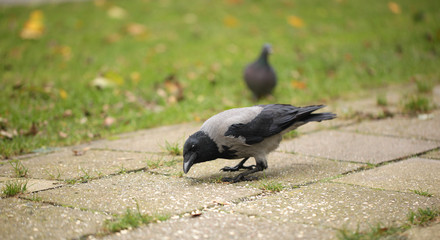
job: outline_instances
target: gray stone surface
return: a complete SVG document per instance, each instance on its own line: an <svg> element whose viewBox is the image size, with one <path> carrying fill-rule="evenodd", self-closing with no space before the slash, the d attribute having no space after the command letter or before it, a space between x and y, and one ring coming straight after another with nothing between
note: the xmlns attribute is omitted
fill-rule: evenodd
<svg viewBox="0 0 440 240"><path fill-rule="evenodd" d="M153 224L131 231L127 231L106 237L105 239L158 239L162 240L171 239L262 239L332 239L336 231L332 229L320 226L316 226L297 223L285 223L264 218L258 217L249 217L245 215L235 214L230 214L222 212L204 212L200 217L184 217L157 224Z"/></svg>
<svg viewBox="0 0 440 240"><path fill-rule="evenodd" d="M186 178L181 178L174 176L166 176L141 172L137 172L108 177L92 181L88 183L75 185L42 192L38 193L44 200L60 204L102 211L117 213L124 213L127 208L136 209L136 204L138 203L142 213L155 214L176 214L186 212L198 208L219 202L228 202L243 197L261 193L261 190L245 186L235 186L231 184L224 184L202 183Z"/></svg>
<svg viewBox="0 0 440 240"><path fill-rule="evenodd" d="M0 239L5 240L12 239L69 239L78 238L84 235L93 234L101 230L103 222L108 216L101 214L63 207L49 205L47 204L12 198L0 199Z"/></svg>
<svg viewBox="0 0 440 240"><path fill-rule="evenodd" d="M344 130L358 132L371 133L380 135L399 136L412 138L416 138L440 141L440 111L436 111L426 115L420 115L420 117L410 118L399 118L387 119L375 121L368 121L342 128Z"/></svg>
<svg viewBox="0 0 440 240"><path fill-rule="evenodd" d="M249 179L258 179L262 181L275 181L283 183L285 185L292 186L320 180L326 178L354 170L364 165L358 164L326 160L302 155L276 152L272 152L268 157L268 168L264 172L260 172L250 175ZM232 161L230 160L218 159L218 160L197 164L193 166L188 174L188 176L199 180L211 182L222 178L223 177L233 177L239 174L239 172L227 173L218 171L225 166L233 166L239 162L239 160ZM255 160L252 158L247 161L246 165L251 165L255 164ZM181 164L178 165L179 170L182 168ZM249 182L257 185L258 185L258 182ZM248 182L238 183L241 184L247 184Z"/></svg>
<svg viewBox="0 0 440 240"><path fill-rule="evenodd" d="M48 180L40 179L15 178L1 177L0 178L0 189L3 189L8 182L17 182L26 183L26 189L25 193L27 193L44 190L60 187L63 183L61 182Z"/></svg>
<svg viewBox="0 0 440 240"><path fill-rule="evenodd" d="M200 129L201 124L197 123L187 123L185 124L175 125L155 128L142 131L127 136L121 136L121 139L100 141L90 143L87 147L95 148L130 151L149 152L166 152L165 147L167 142L171 144L178 143L181 149L188 136Z"/></svg>
<svg viewBox="0 0 440 240"><path fill-rule="evenodd" d="M338 182L359 185L390 190L411 192L415 190L422 191L426 191L440 198L440 161L420 158L412 158L403 161L382 166L372 169L345 176L333 181Z"/></svg>
<svg viewBox="0 0 440 240"><path fill-rule="evenodd" d="M436 224L431 226L425 227L418 227L412 228L403 234L403 236L404 236L411 240L429 240L440 239L440 222Z"/></svg>
<svg viewBox="0 0 440 240"><path fill-rule="evenodd" d="M349 101L346 100L337 102L333 104L333 108L335 113L336 113L341 117L349 117L347 118L356 117L376 117L383 116L384 113L387 112L394 114L398 113L400 111L399 106L401 99L401 93L393 91L383 91L372 95L375 97L369 97L361 99L356 99ZM377 100L379 96L386 99L387 105L385 106L378 106Z"/></svg>
<svg viewBox="0 0 440 240"><path fill-rule="evenodd" d="M163 159L164 161L173 159L173 157L167 156L161 156L144 153L123 152L117 151L91 150L85 151L83 155L79 156L75 156L73 151L69 149L63 149L65 150L38 156L20 161L28 170L28 175L34 178L63 180L68 179L79 178L87 175L94 178L117 173L123 170L128 171L147 167L147 160ZM6 176L10 177L14 176L13 167L9 164L0 165L0 176Z"/></svg>
<svg viewBox="0 0 440 240"><path fill-rule="evenodd" d="M250 216L253 215L279 221L297 223L311 224L328 227L356 229L358 225L361 230L380 222L384 224L394 224L398 225L406 222L408 211L427 207L440 206L440 199L423 197L413 193L403 193L388 191L377 190L364 187L333 183L318 183L296 189L281 192L273 195L252 197L247 200L234 205L227 205L222 208L226 211L232 211Z"/></svg>
<svg viewBox="0 0 440 240"><path fill-rule="evenodd" d="M397 138L393 137L368 135L355 133L336 131L322 131L302 136L292 140L282 142L278 151L295 152L325 158L356 162L371 163L380 163L409 156L430 150L440 146L439 142L410 139Z"/></svg>

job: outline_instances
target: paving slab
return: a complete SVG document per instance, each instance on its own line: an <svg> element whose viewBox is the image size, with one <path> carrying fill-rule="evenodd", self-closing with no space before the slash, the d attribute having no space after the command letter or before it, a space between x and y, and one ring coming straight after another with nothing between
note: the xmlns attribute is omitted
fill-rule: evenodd
<svg viewBox="0 0 440 240"><path fill-rule="evenodd" d="M165 152L166 142L173 144L178 143L181 149L184 143L189 136L200 129L201 125L200 123L188 123L176 125L167 126L149 129L130 134L120 136L120 139L112 140L107 140L92 142L84 146L92 148L119 150L127 151L150 152Z"/></svg>
<svg viewBox="0 0 440 240"><path fill-rule="evenodd" d="M170 239L180 239L184 240L195 239L332 239L336 231L332 229L311 225L292 223L286 223L258 217L250 217L238 214L230 214L222 212L204 212L200 217L185 217L156 224L151 224L132 231L126 231L105 237L104 239L159 239L163 240Z"/></svg>
<svg viewBox="0 0 440 240"><path fill-rule="evenodd" d="M54 206L46 204L14 198L9 198L5 199L0 199L0 239L6 240L11 239L70 239L79 238L85 235L96 233L102 228L104 220L109 217L103 214L93 213L64 207Z"/></svg>
<svg viewBox="0 0 440 240"><path fill-rule="evenodd" d="M354 117L358 115L360 116L373 117L378 117L382 116L386 113L390 113L395 114L400 112L399 103L400 105L401 93L394 91L388 91L385 93L379 93L373 97L369 97L361 99L357 99L349 101L346 100L334 103L332 107L337 114L342 117ZM387 104L386 106L379 106L377 102L378 96L382 97L386 100Z"/></svg>
<svg viewBox="0 0 440 240"><path fill-rule="evenodd" d="M440 222L436 224L431 226L425 227L418 227L412 228L404 233L403 236L406 237L411 240L427 240L440 239Z"/></svg>
<svg viewBox="0 0 440 240"><path fill-rule="evenodd" d="M5 185L9 182L19 182L26 183L26 189L25 193L29 193L39 191L60 187L63 183L58 181L47 180L41 179L18 178L17 178L0 177L0 189L3 189Z"/></svg>
<svg viewBox="0 0 440 240"><path fill-rule="evenodd" d="M408 118L398 118L386 119L375 121L367 121L357 124L341 128L343 130L352 131L356 132L371 133L381 135L396 136L403 137L416 138L440 141L440 111L436 111L426 115L420 115L420 117Z"/></svg>
<svg viewBox="0 0 440 240"><path fill-rule="evenodd" d="M365 187L334 183L318 183L291 190L283 191L277 194L273 194L266 196L258 196L252 197L247 200L234 205L222 206L223 210L227 212L232 211L252 216L253 215L279 221L317 225L339 229L345 227L349 229L355 229L359 226L360 230L369 229L370 226L378 223L399 225L406 222L408 211L427 207L440 206L440 199L424 197L413 193L406 193L378 190Z"/></svg>
<svg viewBox="0 0 440 240"><path fill-rule="evenodd" d="M369 163L379 163L401 158L424 152L440 146L440 142L429 141L414 139L408 139L385 136L378 136L330 130L328 131L323 131L301 136L295 139L289 141L285 141L280 144L279 151L300 153L313 156L346 161Z"/></svg>
<svg viewBox="0 0 440 240"><path fill-rule="evenodd" d="M135 209L138 203L142 213L155 214L176 214L186 212L198 208L219 202L227 202L244 197L261 193L261 190L245 186L235 186L231 184L222 184L202 183L186 178L181 178L174 176L166 176L144 172L137 172L118 175L99 179L83 184L77 184L70 186L42 192L39 193L43 200L65 205L115 213L124 213L127 208Z"/></svg>
<svg viewBox="0 0 440 240"><path fill-rule="evenodd" d="M303 155L276 152L272 152L268 157L268 169L262 172L260 172L250 175L249 180L274 181L280 182L287 186L293 186L307 183L327 178L351 171L364 166L363 164L359 164L326 160ZM233 177L239 174L239 172L227 173L218 171L225 166L233 166L241 160L229 160L219 159L217 160L211 161L194 165L186 176L201 180L211 182L222 178L223 177ZM255 160L251 157L244 166L255 164ZM179 164L178 167L181 172L182 165ZM252 181L249 183L258 184L258 182ZM237 183L240 184L247 184L248 182Z"/></svg>
<svg viewBox="0 0 440 240"><path fill-rule="evenodd" d="M415 190L428 192L440 198L440 161L420 158L412 158L400 162L392 163L372 169L348 175L338 179L333 180L334 182L338 182L365 186L390 190L412 192Z"/></svg>
<svg viewBox="0 0 440 240"><path fill-rule="evenodd" d="M123 171L128 171L147 167L148 160L162 159L164 161L175 158L171 156L157 155L144 153L124 152L116 151L94 150L83 151L80 156L75 156L74 152L69 149L65 150L38 156L20 161L28 170L28 175L34 178L63 180L68 179L77 179L86 175L93 178L105 176L110 174L114 174ZM11 164L4 164L0 166L0 176L6 176L11 177L15 175Z"/></svg>

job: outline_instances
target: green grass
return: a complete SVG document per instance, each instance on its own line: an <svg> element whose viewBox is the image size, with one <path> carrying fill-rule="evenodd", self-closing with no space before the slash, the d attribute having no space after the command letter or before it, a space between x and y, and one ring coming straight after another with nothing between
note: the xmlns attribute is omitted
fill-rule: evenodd
<svg viewBox="0 0 440 240"><path fill-rule="evenodd" d="M387 106L388 104L388 102L386 96L382 95L378 95L376 101L378 106Z"/></svg>
<svg viewBox="0 0 440 240"><path fill-rule="evenodd" d="M429 112L433 108L431 103L427 97L421 96L412 96L414 97L410 97L408 101L405 103L404 108L404 112L408 113L409 114L413 114L424 113Z"/></svg>
<svg viewBox="0 0 440 240"><path fill-rule="evenodd" d="M429 208L429 207L424 209L420 208L416 211L410 211L408 214L408 221L413 225L419 226L423 226L427 225L427 224L440 216L440 210L439 210L435 208Z"/></svg>
<svg viewBox="0 0 440 240"><path fill-rule="evenodd" d="M98 7L94 1L28 6L0 7L0 77L2 86L0 92L0 158L8 158L43 148L75 144L123 132L162 125L206 119L213 114L228 108L278 102L298 105L325 103L342 96L353 96L371 88L410 82L416 74L419 81L439 82L440 48L438 31L440 27L440 2L427 0L418 1L406 0L398 1L402 12L396 15L390 11L387 2L376 0L365 3L361 1L329 1L325 0L295 1L280 0L270 1L215 1L196 0L189 4L183 1L146 1L140 0L124 1L108 0ZM255 103L241 78L243 67L257 56L262 45L267 42L273 44L274 52L270 60L277 72L279 81L273 97ZM40 39L30 40L20 38L20 33L31 12L38 9L43 12L45 32ZM112 6L124 8L126 15L121 19L110 18L108 13ZM287 20L292 14L304 20L304 26L299 28L290 25ZM102 87L102 82L93 80L102 75L108 87Z"/></svg>
<svg viewBox="0 0 440 240"><path fill-rule="evenodd" d="M3 196L10 197L15 196L17 195L25 192L27 188L28 181L21 181L15 180L17 181L7 181L3 187L1 191L3 195Z"/></svg>
<svg viewBox="0 0 440 240"><path fill-rule="evenodd" d="M129 209L127 209L125 214L118 216L111 220L105 221L105 230L112 232L118 232L125 229L131 229L136 228L142 225L148 224L154 222L167 220L170 217L167 215L162 215L152 216L144 214L141 214L140 210L138 205L136 213Z"/></svg>
<svg viewBox="0 0 440 240"><path fill-rule="evenodd" d="M422 81L418 80L420 81L416 81L417 91L420 93L427 93L431 92L433 87L433 83L429 81Z"/></svg>
<svg viewBox="0 0 440 240"><path fill-rule="evenodd" d="M413 190L414 193L419 195L428 197L432 197L433 195L427 191L419 190Z"/></svg>
<svg viewBox="0 0 440 240"><path fill-rule="evenodd" d="M165 141L165 145L164 149L170 154L176 156L178 156L182 154L182 151L180 147L178 142L172 143L167 142L169 141Z"/></svg>
<svg viewBox="0 0 440 240"><path fill-rule="evenodd" d="M259 188L266 191L277 192L278 192L282 191L285 187L282 183L274 181L262 180L259 184Z"/></svg>
<svg viewBox="0 0 440 240"><path fill-rule="evenodd" d="M23 165L21 161L17 160L16 160L9 161L9 162L14 171L16 177L20 178L25 177L27 177L28 173L28 168L27 168Z"/></svg>
<svg viewBox="0 0 440 240"><path fill-rule="evenodd" d="M156 159L148 159L146 160L147 168L152 169L156 169L161 167L164 166L170 167L175 165L180 161L174 158L170 160L165 160L162 158L158 158Z"/></svg>

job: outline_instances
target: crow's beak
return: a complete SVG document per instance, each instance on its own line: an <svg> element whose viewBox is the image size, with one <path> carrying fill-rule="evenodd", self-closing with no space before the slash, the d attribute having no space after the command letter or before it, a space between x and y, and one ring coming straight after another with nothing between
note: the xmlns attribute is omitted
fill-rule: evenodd
<svg viewBox="0 0 440 240"><path fill-rule="evenodd" d="M195 160L197 156L197 153L190 153L192 154L188 154L184 157L183 170L185 174L188 172L194 163ZM189 157L185 157L187 156L189 155Z"/></svg>

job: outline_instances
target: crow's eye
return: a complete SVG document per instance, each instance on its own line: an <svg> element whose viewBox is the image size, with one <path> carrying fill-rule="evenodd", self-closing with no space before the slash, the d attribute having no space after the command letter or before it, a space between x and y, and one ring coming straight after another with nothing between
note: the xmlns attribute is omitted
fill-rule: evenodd
<svg viewBox="0 0 440 240"><path fill-rule="evenodd" d="M195 144L192 144L190 149L193 150L197 147L196 146Z"/></svg>

